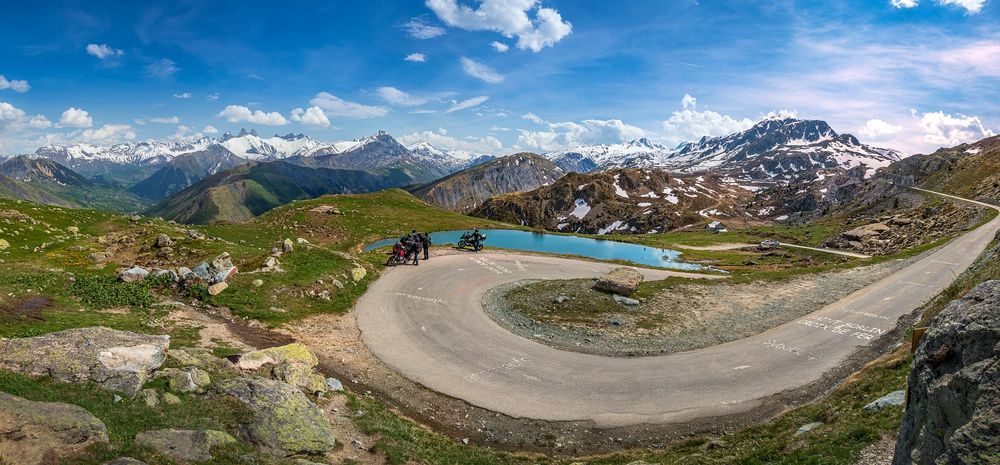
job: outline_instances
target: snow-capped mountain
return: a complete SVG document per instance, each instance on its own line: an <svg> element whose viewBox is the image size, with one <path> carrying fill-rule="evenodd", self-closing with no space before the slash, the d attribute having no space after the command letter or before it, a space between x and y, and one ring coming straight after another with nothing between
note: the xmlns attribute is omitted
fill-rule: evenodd
<svg viewBox="0 0 1000 465"><path fill-rule="evenodd" d="M276 135L268 139L261 138L254 130L248 131L242 130L236 137L227 131L217 143L236 155L249 160L274 159L280 159L302 155L308 155L322 148L328 146L302 134L290 134L283 136Z"/></svg>
<svg viewBox="0 0 1000 465"><path fill-rule="evenodd" d="M432 162L439 163L450 166L452 171L457 171L479 165L490 161L496 159L493 155L483 154L476 154L462 150L454 150L437 147L425 141L419 141L408 146L407 149L415 155L426 159Z"/></svg>
<svg viewBox="0 0 1000 465"><path fill-rule="evenodd" d="M863 169L867 175L902 158L897 151L864 145L851 135L836 133L825 121L771 118L761 121L749 129L734 134L685 143L673 149L641 139L619 144L574 147L569 150L544 154L565 170L578 172L601 171L622 167L655 168L684 173L693 173L710 171L740 180L778 182L820 179L830 170Z"/></svg>

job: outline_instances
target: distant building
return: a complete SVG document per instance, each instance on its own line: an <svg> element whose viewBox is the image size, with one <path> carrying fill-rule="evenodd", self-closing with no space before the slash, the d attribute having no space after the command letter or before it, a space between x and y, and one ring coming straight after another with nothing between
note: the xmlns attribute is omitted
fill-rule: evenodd
<svg viewBox="0 0 1000 465"><path fill-rule="evenodd" d="M719 221L713 221L707 225L706 230L716 234L721 233L728 232L727 228L724 224Z"/></svg>

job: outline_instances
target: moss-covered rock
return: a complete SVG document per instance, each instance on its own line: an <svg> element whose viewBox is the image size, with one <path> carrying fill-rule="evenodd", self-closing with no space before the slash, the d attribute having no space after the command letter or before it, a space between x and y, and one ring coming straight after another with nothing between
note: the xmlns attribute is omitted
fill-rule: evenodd
<svg viewBox="0 0 1000 465"><path fill-rule="evenodd" d="M177 461L186 462L197 462L212 460L211 449L213 447L238 442L235 438L225 432L213 430L190 430L163 429L139 433L135 438L136 445L152 448L158 452Z"/></svg>
<svg viewBox="0 0 1000 465"><path fill-rule="evenodd" d="M76 452L95 443L109 442L105 424L99 419L79 406L57 403L31 401L0 392L0 455L6 463L22 465L32 465L52 462L60 456Z"/></svg>
<svg viewBox="0 0 1000 465"><path fill-rule="evenodd" d="M314 367L318 365L318 359L314 353L306 346L300 343L294 343L286 345L254 351L241 355L236 364L238 368L245 370L256 370L267 364L271 364L276 366L283 363L303 363L310 367Z"/></svg>
<svg viewBox="0 0 1000 465"><path fill-rule="evenodd" d="M287 455L298 453L321 453L331 450L335 445L335 437L328 422L319 408L313 403L296 387L280 381L260 378L232 378L217 383L216 387L220 392L233 396L254 412L254 422L245 426L241 433L251 442L272 453Z"/></svg>
<svg viewBox="0 0 1000 465"><path fill-rule="evenodd" d="M33 376L50 376L59 380L71 382L92 381L107 389L134 396L149 378L150 372L162 366L169 343L169 335L149 335L100 327L72 329L35 337L0 340L0 368Z"/></svg>
<svg viewBox="0 0 1000 465"><path fill-rule="evenodd" d="M313 394L321 393L327 390L324 377L314 372L312 367L304 363L296 362L291 363L283 363L274 368L273 373L275 378L301 388L307 392Z"/></svg>

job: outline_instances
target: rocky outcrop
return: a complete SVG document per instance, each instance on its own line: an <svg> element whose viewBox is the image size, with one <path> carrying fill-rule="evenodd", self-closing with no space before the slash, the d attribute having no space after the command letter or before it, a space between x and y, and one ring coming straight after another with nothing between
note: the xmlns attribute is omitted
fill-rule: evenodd
<svg viewBox="0 0 1000 465"><path fill-rule="evenodd" d="M633 268L621 267L615 269L596 280L593 287L596 289L610 292L624 296L629 296L635 293L642 282L644 278L642 274Z"/></svg>
<svg viewBox="0 0 1000 465"><path fill-rule="evenodd" d="M280 381L258 378L232 378L218 383L217 388L220 392L234 397L253 411L254 419L252 423L243 426L241 433L249 441L271 452L283 455L289 455L299 453L321 453L331 450L335 445L335 436L321 410L313 403L296 387Z"/></svg>
<svg viewBox="0 0 1000 465"><path fill-rule="evenodd" d="M108 442L107 428L103 422L83 408L74 405L46 402L35 402L0 392L0 457L4 463L23 465L32 465L46 463L52 463L60 457L74 454L95 443Z"/></svg>
<svg viewBox="0 0 1000 465"><path fill-rule="evenodd" d="M551 161L540 156L530 153L520 153L495 159L477 166L457 172L411 191L414 195L431 204L439 207L464 213L473 209L488 199L500 194L530 191L551 183L563 176L565 172Z"/></svg>
<svg viewBox="0 0 1000 465"><path fill-rule="evenodd" d="M163 429L139 433L135 438L135 444L153 449L168 457L181 462L199 462L212 460L211 447L233 443L237 440L225 432L213 430L189 430Z"/></svg>
<svg viewBox="0 0 1000 465"><path fill-rule="evenodd" d="M893 465L926 464L994 464L1000 461L1000 370L1000 281L988 281L979 285L961 299L953 302L933 319L915 355L908 380L910 396L898 437Z"/></svg>
<svg viewBox="0 0 1000 465"><path fill-rule="evenodd" d="M92 381L109 390L122 392L134 397L149 378L151 372L162 365L169 342L169 335L148 335L102 327L90 327L66 330L36 337L0 340L0 368L33 376L49 376L58 380L71 382Z"/></svg>

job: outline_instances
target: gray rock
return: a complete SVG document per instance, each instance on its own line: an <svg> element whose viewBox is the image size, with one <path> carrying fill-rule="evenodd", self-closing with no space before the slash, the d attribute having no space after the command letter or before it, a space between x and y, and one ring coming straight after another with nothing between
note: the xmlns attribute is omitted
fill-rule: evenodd
<svg viewBox="0 0 1000 465"><path fill-rule="evenodd" d="M901 390L894 391L880 398L873 401L865 406L863 409L867 411L876 411L889 406L898 406L903 405L905 397L905 391Z"/></svg>
<svg viewBox="0 0 1000 465"><path fill-rule="evenodd" d="M109 442L105 424L86 410L78 406L59 403L35 402L0 392L0 455L5 463L21 465L33 465L45 463L54 463L54 458L76 453L92 444Z"/></svg>
<svg viewBox="0 0 1000 465"><path fill-rule="evenodd" d="M211 280L214 274L210 271L208 263L202 262L197 265L191 270L194 275L203 280L207 282Z"/></svg>
<svg viewBox="0 0 1000 465"><path fill-rule="evenodd" d="M61 381L75 382L92 381L109 390L122 392L133 397L149 378L150 372L162 366L169 343L169 335L148 335L99 327L72 329L35 337L0 340L0 368L33 376L49 376Z"/></svg>
<svg viewBox="0 0 1000 465"><path fill-rule="evenodd" d="M153 270L152 275L156 277L163 276L168 276L171 281L177 282L181 279L178 273L171 269L164 270Z"/></svg>
<svg viewBox="0 0 1000 465"><path fill-rule="evenodd" d="M124 282L129 283L140 281L144 280L149 274L149 271L141 267L136 266L125 270L119 273L119 279Z"/></svg>
<svg viewBox="0 0 1000 465"><path fill-rule="evenodd" d="M228 288L228 284L225 282L218 282L209 286L207 291L210 296L215 296L221 293Z"/></svg>
<svg viewBox="0 0 1000 465"><path fill-rule="evenodd" d="M174 245L174 241L166 234L159 234L156 239L154 243L154 247L158 248L171 247Z"/></svg>
<svg viewBox="0 0 1000 465"><path fill-rule="evenodd" d="M642 274L633 268L622 267L614 270L603 276L596 281L593 287L598 290L602 290L625 296L630 296L637 291L644 278Z"/></svg>
<svg viewBox="0 0 1000 465"><path fill-rule="evenodd" d="M298 453L322 453L333 449L335 445L335 437L330 425L319 408L314 404L296 387L279 381L260 378L232 378L216 383L220 392L231 395L244 404L254 412L254 419L252 423L244 426L241 432L248 440L272 452L287 455Z"/></svg>
<svg viewBox="0 0 1000 465"><path fill-rule="evenodd" d="M147 406L152 407L159 405L160 401L156 389L143 389L140 394L140 396L143 401Z"/></svg>
<svg viewBox="0 0 1000 465"><path fill-rule="evenodd" d="M177 461L190 462L196 462L212 460L211 447L237 442L235 438L224 432L213 430L189 430L163 429L139 433L135 438L135 444L140 446L149 447Z"/></svg>
<svg viewBox="0 0 1000 465"><path fill-rule="evenodd" d="M146 463L130 457L122 457L105 463L104 465L147 465Z"/></svg>
<svg viewBox="0 0 1000 465"><path fill-rule="evenodd" d="M638 300L616 294L612 296L615 302L622 305L633 306L638 306L641 302Z"/></svg>
<svg viewBox="0 0 1000 465"><path fill-rule="evenodd" d="M332 378L326 378L325 382L328 390L338 392L344 390L344 386L340 380L330 377Z"/></svg>
<svg viewBox="0 0 1000 465"><path fill-rule="evenodd" d="M291 240L289 239L285 239L282 244L282 252L284 253L288 253L293 251L293 244Z"/></svg>
<svg viewBox="0 0 1000 465"><path fill-rule="evenodd" d="M799 436L806 433L811 431L823 425L823 422L811 422L800 427L794 434L795 436Z"/></svg>
<svg viewBox="0 0 1000 465"><path fill-rule="evenodd" d="M178 393L201 392L212 382L208 373L196 367L185 367L180 369L174 368L169 368L161 370L156 373L156 377L162 377L168 379L168 387L170 391Z"/></svg>
<svg viewBox="0 0 1000 465"><path fill-rule="evenodd" d="M1000 317L1000 281L992 280L978 285L963 298L953 301L933 319L915 354L908 379L910 397L898 435L893 465L926 464L998 464L1000 445Z"/></svg>
<svg viewBox="0 0 1000 465"><path fill-rule="evenodd" d="M567 296L563 295L558 295L554 300L554 302L560 304L569 300L571 299Z"/></svg>

